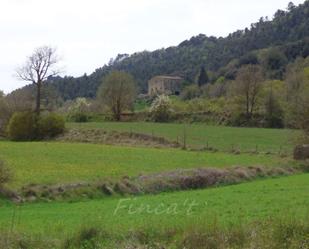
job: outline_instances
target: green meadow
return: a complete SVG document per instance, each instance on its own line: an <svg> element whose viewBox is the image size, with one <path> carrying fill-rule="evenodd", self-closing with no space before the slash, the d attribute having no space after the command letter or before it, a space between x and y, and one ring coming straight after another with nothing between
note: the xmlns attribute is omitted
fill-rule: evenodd
<svg viewBox="0 0 309 249"><path fill-rule="evenodd" d="M2 230L10 227L13 231L44 235L50 238L60 238L75 231L79 228L88 226L100 227L116 234L124 234L133 229L157 229L177 227L181 228L198 224L207 224L215 221L222 225L235 224L241 222L245 223L252 221L290 215L298 219L308 219L309 203L309 174L293 176L263 180L231 186L201 190L167 193L138 197L108 198L104 199L70 203L66 202L21 204L17 206L4 201L0 202L0 226Z"/></svg>
<svg viewBox="0 0 309 249"><path fill-rule="evenodd" d="M230 153L216 152L206 152L186 151L179 149L167 149L145 148L128 147L75 143L49 142L17 142L0 141L0 158L6 161L8 165L12 168L14 175L13 181L9 185L15 189L28 184L50 184L73 183L95 181L106 179L118 179L125 176L136 176L140 174L144 174L164 172L179 169L186 169L202 167L256 166L283 166L292 163L290 159L272 155L259 154L259 155L243 153L239 155L235 155Z"/></svg>
<svg viewBox="0 0 309 249"><path fill-rule="evenodd" d="M295 138L299 133L299 131L284 129L245 128L217 126L211 126L204 124L177 124L169 123L165 124L161 123L139 122L91 122L89 123L68 123L68 127L73 128L98 129L103 129L107 131L121 131L151 134L155 136L161 136L174 141L184 142L183 141L184 132L186 135L188 145L195 147L206 147L207 145L216 149L226 151L236 148L245 151L256 150L266 152L271 152L275 153L281 151L289 153L291 152L294 145Z"/></svg>
<svg viewBox="0 0 309 249"><path fill-rule="evenodd" d="M187 232L192 235L197 228L205 229L210 226L221 234L231 227L243 226L242 231L249 229L265 229L255 227L256 222L262 222L274 219L295 219L296 227L309 218L309 173L265 179L258 178L250 182L234 185L187 191L163 192L153 195L141 195L117 194L112 196L95 194L82 198L82 190L75 193L80 195L73 198L51 199L37 199L33 202L16 203L0 197L0 234L4 239L0 239L0 246L6 246L7 241L13 245L17 241L25 241L11 248L18 248L26 243L31 246L25 248L117 248L119 242L123 244L120 248L125 248L128 239L135 243L151 243L155 241L170 244L172 249L175 243L169 239L181 242ZM205 126L201 124L186 125L187 141L190 147L210 146L220 150L216 152L205 150L188 150L168 148L133 147L85 143L76 143L49 141L39 142L12 142L4 140L0 141L0 158L5 161L13 173L13 180L5 186L11 190L20 191L22 187L33 184L50 185L58 185L70 183L94 183L107 180L115 181L127 176L137 176L143 174L162 173L179 169L211 168L224 168L236 166L252 166L275 167L293 166L297 164L290 155L293 146L292 137L298 132L290 130L278 130ZM177 139L181 142L181 136L176 134L183 132L184 125L176 124L132 123L95 123L75 124L69 123L68 128L115 130L151 134L173 140ZM86 234L90 231L94 232L96 243L103 243L107 247L98 247L91 245ZM274 221L270 226L279 227L280 236L285 233L285 228L280 228L280 221ZM73 247L65 247L65 242L72 238ZM231 147L239 149L241 153L231 153ZM170 238L162 237L167 231L171 232ZM258 149L260 153L244 153ZM78 245L81 238L87 242ZM301 228L300 236L307 228ZM241 233L236 235L239 240ZM140 249L145 247L132 247ZM251 237L246 237L249 242Z"/></svg>

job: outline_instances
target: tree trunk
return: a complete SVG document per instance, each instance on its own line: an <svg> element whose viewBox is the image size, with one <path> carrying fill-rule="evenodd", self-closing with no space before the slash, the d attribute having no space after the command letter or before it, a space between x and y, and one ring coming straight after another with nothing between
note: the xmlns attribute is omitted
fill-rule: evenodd
<svg viewBox="0 0 309 249"><path fill-rule="evenodd" d="M41 82L38 82L37 85L37 90L36 103L36 107L35 112L38 114L36 115L40 115L41 105Z"/></svg>
<svg viewBox="0 0 309 249"><path fill-rule="evenodd" d="M252 118L250 116L250 103L249 94L247 91L246 96L246 118L248 119Z"/></svg>
<svg viewBox="0 0 309 249"><path fill-rule="evenodd" d="M119 121L121 120L121 110L120 101L118 98L116 105L116 120Z"/></svg>

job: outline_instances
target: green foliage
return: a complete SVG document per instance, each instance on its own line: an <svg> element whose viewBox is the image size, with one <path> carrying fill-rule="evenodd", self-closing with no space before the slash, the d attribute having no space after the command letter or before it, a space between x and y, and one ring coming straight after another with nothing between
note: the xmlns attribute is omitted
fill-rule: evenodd
<svg viewBox="0 0 309 249"><path fill-rule="evenodd" d="M89 120L89 115L88 115L85 113L73 113L69 115L69 121L80 123L88 122Z"/></svg>
<svg viewBox="0 0 309 249"><path fill-rule="evenodd" d="M10 139L14 141L28 141L37 140L45 138L50 138L60 134L64 132L65 123L63 118L61 116L52 113L39 116L32 112L15 112L10 120L8 127L8 134Z"/></svg>
<svg viewBox="0 0 309 249"><path fill-rule="evenodd" d="M243 65L250 64L257 64L257 54L264 49L273 47L283 53L283 57L270 56L270 60L265 64L272 67L270 77L282 77L282 58L285 56L290 63L297 57L305 57L309 55L308 30L309 23L308 19L309 1L305 1L303 4L288 11L277 11L273 20L269 21L262 18L256 23L252 24L250 29L240 30L233 33L224 38L208 37L202 34L185 41L181 42L178 46L161 49L151 52L145 51L135 53L131 55L118 55L116 59L109 64L95 70L95 72L89 76L85 75L77 78L70 77L58 78L53 78L53 83L62 95L64 99L73 99L79 96L94 98L103 77L115 70L125 71L133 75L141 92L147 92L147 81L152 77L156 75L173 74L181 74L188 82L194 82L196 77L199 73L201 65L205 65L208 71L214 72L216 77L224 76L227 79L235 79L237 70ZM272 70L273 65L276 69Z"/></svg>
<svg viewBox="0 0 309 249"><path fill-rule="evenodd" d="M109 108L115 119L115 120L120 121L122 112L128 110L132 110L136 95L136 87L134 78L129 74L124 72L118 71L114 71L104 78L102 83L98 91L97 96L100 101Z"/></svg>
<svg viewBox="0 0 309 249"><path fill-rule="evenodd" d="M63 249L92 249L101 248L101 243L100 238L104 237L102 233L99 229L94 227L89 227L91 228L82 228L74 238L71 238L65 241L64 244Z"/></svg>
<svg viewBox="0 0 309 249"><path fill-rule="evenodd" d="M283 110L278 100L273 92L273 90L271 89L266 98L265 106L266 114L266 125L267 127L276 128L283 128L284 126L284 115Z"/></svg>
<svg viewBox="0 0 309 249"><path fill-rule="evenodd" d="M249 121L255 113L257 108L259 95L261 91L263 80L263 76L261 67L256 65L247 65L241 67L238 72L235 84L235 90L236 96L239 96L240 104L244 114L248 121Z"/></svg>
<svg viewBox="0 0 309 249"><path fill-rule="evenodd" d="M190 85L185 87L181 92L181 98L184 100L189 100L200 97L202 92L198 85L196 84L192 84Z"/></svg>
<svg viewBox="0 0 309 249"><path fill-rule="evenodd" d="M254 65L259 63L257 55L253 52L250 52L250 53L243 55L245 56L240 57L238 65L240 67L244 65L246 65L250 64Z"/></svg>
<svg viewBox="0 0 309 249"><path fill-rule="evenodd" d="M286 116L285 121L287 126L301 129L303 128L304 118L306 116L306 112L308 108L304 108L309 105L309 76L308 72L309 64L309 56L305 59L300 58L293 63L288 66L287 72L287 76L285 81L287 90L286 99Z"/></svg>
<svg viewBox="0 0 309 249"><path fill-rule="evenodd" d="M26 141L35 140L37 137L37 120L38 118L36 114L31 112L16 112L18 113L14 113L9 122L8 127L8 135L11 140L18 141Z"/></svg>
<svg viewBox="0 0 309 249"><path fill-rule="evenodd" d="M168 122L171 117L172 112L171 107L171 103L169 97L164 95L159 95L153 102L151 106L149 111L151 116L152 121L157 122Z"/></svg>
<svg viewBox="0 0 309 249"><path fill-rule="evenodd" d="M285 68L288 62L287 58L283 52L276 48L271 48L271 49L264 51L261 56L261 63L263 67L267 74L267 78L272 79L283 79L283 77L285 72Z"/></svg>
<svg viewBox="0 0 309 249"><path fill-rule="evenodd" d="M134 103L134 111L140 112L138 111L143 111L147 110L150 106L151 100L149 99L137 99Z"/></svg>
<svg viewBox="0 0 309 249"><path fill-rule="evenodd" d="M265 123L265 118L263 115L259 114L256 113L251 115L249 119L248 116L246 113L236 113L228 120L227 124L232 126L239 127L267 127L268 124L268 122L266 126L264 123ZM271 122L271 120L268 121Z"/></svg>
<svg viewBox="0 0 309 249"><path fill-rule="evenodd" d="M68 111L69 112L68 115L70 121L77 122L87 122L89 119L89 109L90 105L87 101L86 98L77 98L74 102L70 107Z"/></svg>
<svg viewBox="0 0 309 249"><path fill-rule="evenodd" d="M65 130L65 121L63 117L55 113L50 113L48 114L42 115L38 120L38 133L39 138L52 138L63 133Z"/></svg>
<svg viewBox="0 0 309 249"><path fill-rule="evenodd" d="M199 87L200 87L207 84L209 80L209 78L206 71L204 66L202 66L200 72L198 79L198 83L197 81Z"/></svg>

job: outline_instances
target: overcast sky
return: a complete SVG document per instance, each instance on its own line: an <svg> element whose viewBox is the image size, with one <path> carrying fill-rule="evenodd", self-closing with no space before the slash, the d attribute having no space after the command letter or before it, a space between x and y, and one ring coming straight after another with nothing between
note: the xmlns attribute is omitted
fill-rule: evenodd
<svg viewBox="0 0 309 249"><path fill-rule="evenodd" d="M61 63L66 75L78 76L85 73L89 74L97 68L107 63L111 57L115 57L119 53L131 53L144 50L153 50L178 44L192 36L203 33L209 36L225 36L229 33L247 27L252 23L257 21L262 15L272 17L276 9L286 9L289 0L155 0L0 0L0 89L7 93L26 84L14 78L14 70L24 62L27 56L31 54L34 48L44 45L56 47L62 59ZM305 0L293 0L294 4L300 4Z"/></svg>

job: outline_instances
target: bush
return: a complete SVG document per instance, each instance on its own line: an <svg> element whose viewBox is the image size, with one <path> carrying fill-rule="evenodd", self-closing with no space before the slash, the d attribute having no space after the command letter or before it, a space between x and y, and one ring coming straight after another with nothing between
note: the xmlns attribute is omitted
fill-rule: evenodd
<svg viewBox="0 0 309 249"><path fill-rule="evenodd" d="M171 107L171 103L169 97L164 95L161 95L157 97L152 104L150 110L151 119L156 122L165 122L169 121L170 118L172 113Z"/></svg>
<svg viewBox="0 0 309 249"><path fill-rule="evenodd" d="M37 122L37 115L31 112L16 112L18 113L14 113L9 122L8 127L8 135L11 140L18 141L26 141L35 140L36 138Z"/></svg>
<svg viewBox="0 0 309 249"><path fill-rule="evenodd" d="M51 113L44 115L38 117L35 113L29 112L20 112L18 113L14 113L9 123L8 128L8 134L10 139L14 141L28 141L37 140L45 138L51 138L63 133L65 128L65 122L63 118L57 114Z"/></svg>
<svg viewBox="0 0 309 249"><path fill-rule="evenodd" d="M62 116L58 115L54 113L50 113L50 114L43 116L39 118L38 127L38 134L39 138L51 138L63 133L65 129L65 122Z"/></svg>
<svg viewBox="0 0 309 249"><path fill-rule="evenodd" d="M87 113L89 113L90 103L89 104L86 98L77 98L73 104L69 109L69 119L74 122L87 122L89 119L89 117Z"/></svg>
<svg viewBox="0 0 309 249"><path fill-rule="evenodd" d="M83 113L74 113L69 115L69 120L74 122L81 123L88 122L89 120L89 116L87 114Z"/></svg>
<svg viewBox="0 0 309 249"><path fill-rule="evenodd" d="M229 125L239 127L266 127L267 125L265 121L265 117L263 115L256 113L249 117L248 117L246 113L241 113L233 116L228 120L227 125Z"/></svg>
<svg viewBox="0 0 309 249"><path fill-rule="evenodd" d="M191 85L190 85L184 88L181 93L181 98L184 100L189 100L200 97L201 95L201 90L197 84L193 84Z"/></svg>

